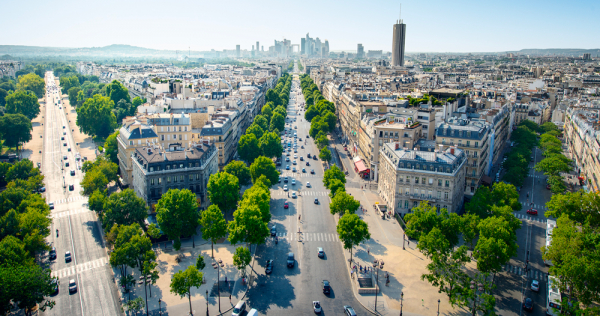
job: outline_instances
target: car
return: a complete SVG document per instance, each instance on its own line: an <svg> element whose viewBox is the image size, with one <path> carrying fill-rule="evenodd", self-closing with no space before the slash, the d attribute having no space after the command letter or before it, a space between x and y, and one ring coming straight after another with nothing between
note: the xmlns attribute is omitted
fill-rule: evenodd
<svg viewBox="0 0 600 316"><path fill-rule="evenodd" d="M327 295L329 295L331 292L331 288L330 284L328 280L323 280L322 283L323 293Z"/></svg>
<svg viewBox="0 0 600 316"><path fill-rule="evenodd" d="M317 160L317 156L315 154L313 157L313 160Z"/></svg>
<svg viewBox="0 0 600 316"><path fill-rule="evenodd" d="M531 162L535 161L534 160L534 156L531 156Z"/></svg>
<svg viewBox="0 0 600 316"><path fill-rule="evenodd" d="M309 152L307 155L307 158L311 158L311 154Z"/></svg>
<svg viewBox="0 0 600 316"><path fill-rule="evenodd" d="M306 169L304 168L302 168L302 173L306 173Z"/></svg>
<svg viewBox="0 0 600 316"><path fill-rule="evenodd" d="M284 183L288 183L288 177L286 177L288 176L284 177Z"/></svg>
<svg viewBox="0 0 600 316"><path fill-rule="evenodd" d="M281 183L282 179L282 178L280 175L278 178L278 183Z"/></svg>
<svg viewBox="0 0 600 316"><path fill-rule="evenodd" d="M322 247L318 247L318 256L319 258L323 258L324 256L324 251Z"/></svg>
<svg viewBox="0 0 600 316"><path fill-rule="evenodd" d="M65 162L65 167L69 167L69 162Z"/></svg>
<svg viewBox="0 0 600 316"><path fill-rule="evenodd" d="M538 215L538 211L535 209L528 209L527 212L527 214L534 215Z"/></svg>
<svg viewBox="0 0 600 316"><path fill-rule="evenodd" d="M296 170L296 167L293 167L292 169L292 173L293 171L295 174Z"/></svg>
<svg viewBox="0 0 600 316"><path fill-rule="evenodd" d="M292 198L297 198L296 192L292 192Z"/></svg>
<svg viewBox="0 0 600 316"><path fill-rule="evenodd" d="M42 193L46 191L46 188L45 187L41 187L39 190L40 193Z"/></svg>
<svg viewBox="0 0 600 316"><path fill-rule="evenodd" d="M72 258L70 251L66 251L65 254L65 262L71 262Z"/></svg>
<svg viewBox="0 0 600 316"><path fill-rule="evenodd" d="M290 170L290 166L288 165L286 165L286 170Z"/></svg>
<svg viewBox="0 0 600 316"><path fill-rule="evenodd" d="M276 231L276 225L273 225L270 230L271 237L272 236L276 236L277 232Z"/></svg>
<svg viewBox="0 0 600 316"><path fill-rule="evenodd" d="M290 158L288 157L286 157L286 162L290 162Z"/></svg>
<svg viewBox="0 0 600 316"><path fill-rule="evenodd" d="M310 182L306 182L306 187L308 188L312 187L311 186Z"/></svg>
<svg viewBox="0 0 600 316"><path fill-rule="evenodd" d="M322 311L322 309L319 301L313 301L313 310L315 314L320 314Z"/></svg>
<svg viewBox="0 0 600 316"><path fill-rule="evenodd" d="M539 281L537 280L532 280L531 287L530 285L531 290L535 292L539 292Z"/></svg>
<svg viewBox="0 0 600 316"><path fill-rule="evenodd" d="M288 153L291 152L291 148L289 148L287 149Z"/></svg>
<svg viewBox="0 0 600 316"><path fill-rule="evenodd" d="M551 188L550 184L547 184L546 187L546 189L550 190Z"/></svg>
<svg viewBox="0 0 600 316"><path fill-rule="evenodd" d="M298 152L297 149L294 149L294 153L297 153Z"/></svg>
<svg viewBox="0 0 600 316"><path fill-rule="evenodd" d="M296 159L298 158L296 154L294 154L293 158Z"/></svg>
<svg viewBox="0 0 600 316"><path fill-rule="evenodd" d="M63 143L63 146L66 147L67 145L67 143Z"/></svg>
<svg viewBox="0 0 600 316"><path fill-rule="evenodd" d="M64 141L64 137L60 137L62 138L60 139Z"/></svg>
<svg viewBox="0 0 600 316"><path fill-rule="evenodd" d="M68 158L65 154L63 157L63 160L67 160Z"/></svg>
<svg viewBox="0 0 600 316"><path fill-rule="evenodd" d="M319 204L319 202L318 198L315 198L314 203L315 204Z"/></svg>
<svg viewBox="0 0 600 316"><path fill-rule="evenodd" d="M296 180L294 179L292 179L291 182L292 185L295 185L296 184Z"/></svg>
<svg viewBox="0 0 600 316"><path fill-rule="evenodd" d="M297 164L296 160L293 160L292 164L294 165L298 165Z"/></svg>
<svg viewBox="0 0 600 316"><path fill-rule="evenodd" d="M265 268L265 273L267 274L271 274L273 269L273 260L267 260Z"/></svg>
<svg viewBox="0 0 600 316"><path fill-rule="evenodd" d="M73 191L74 189L74 185L72 184L70 185L69 186L69 191Z"/></svg>
<svg viewBox="0 0 600 316"><path fill-rule="evenodd" d="M286 156L288 156L289 158L290 154L289 152L288 152L286 152Z"/></svg>
<svg viewBox="0 0 600 316"><path fill-rule="evenodd" d="M300 161L304 161L304 159L301 155L299 159Z"/></svg>
<svg viewBox="0 0 600 316"><path fill-rule="evenodd" d="M354 310L351 306L347 305L346 305L344 306L343 306L345 314L348 316L357 316L356 312Z"/></svg>
<svg viewBox="0 0 600 316"><path fill-rule="evenodd" d="M55 294L55 295L59 293L59 283L58 279L54 278L52 279L51 280L51 284L54 290L53 294Z"/></svg>
<svg viewBox="0 0 600 316"><path fill-rule="evenodd" d="M41 168L41 163L38 162L37 165L38 169Z"/></svg>
<svg viewBox="0 0 600 316"><path fill-rule="evenodd" d="M301 149L304 149L304 147L305 146L301 145Z"/></svg>
<svg viewBox="0 0 600 316"><path fill-rule="evenodd" d="M289 204L286 200L284 203L284 209L288 209L289 208Z"/></svg>
<svg viewBox="0 0 600 316"><path fill-rule="evenodd" d="M77 292L77 285L75 280L74 279L70 279L69 282L69 291L70 293L74 293Z"/></svg>
<svg viewBox="0 0 600 316"><path fill-rule="evenodd" d="M291 252L288 253L287 262L287 267L289 268L293 268L295 264L294 254Z"/></svg>
<svg viewBox="0 0 600 316"><path fill-rule="evenodd" d="M63 135L66 135L66 132L63 132Z"/></svg>
<svg viewBox="0 0 600 316"><path fill-rule="evenodd" d="M533 311L533 302L531 298L525 298L525 299L522 305L523 310L531 312Z"/></svg>
<svg viewBox="0 0 600 316"><path fill-rule="evenodd" d="M240 316L244 314L246 310L246 305L245 301L241 301L237 303L233 309L232 314L232 316Z"/></svg>
<svg viewBox="0 0 600 316"><path fill-rule="evenodd" d="M312 174L315 174L314 168L313 170L312 168L310 173Z"/></svg>
<svg viewBox="0 0 600 316"><path fill-rule="evenodd" d="M56 259L57 257L56 250L55 246L54 248L53 246L49 252L49 259L52 260Z"/></svg>
<svg viewBox="0 0 600 316"><path fill-rule="evenodd" d="M309 135L307 135L306 138L309 138Z"/></svg>
<svg viewBox="0 0 600 316"><path fill-rule="evenodd" d="M54 209L54 203L50 202L52 203L49 203L49 209L52 210Z"/></svg>
<svg viewBox="0 0 600 316"><path fill-rule="evenodd" d="M284 191L288 191L288 189L287 185L284 185L283 189Z"/></svg>

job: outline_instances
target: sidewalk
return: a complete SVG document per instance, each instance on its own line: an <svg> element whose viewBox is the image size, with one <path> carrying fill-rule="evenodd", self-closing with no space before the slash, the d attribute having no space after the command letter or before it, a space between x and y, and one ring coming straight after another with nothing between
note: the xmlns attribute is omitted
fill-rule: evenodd
<svg viewBox="0 0 600 316"><path fill-rule="evenodd" d="M469 315L467 310L460 308L453 308L448 301L447 296L442 293L438 293L438 289L426 281L421 280L421 276L429 271L425 268L429 262L427 258L421 254L414 243L405 243L406 251L402 249L404 231L395 219L383 219L374 212L372 205L377 201L382 200L373 191L354 188L347 188L347 192L359 200L362 206L367 208L366 213L356 212L368 225L371 236L370 240L354 248L353 253L354 265L372 268L373 260L383 260L384 266L379 273L379 280L380 292L377 303L377 312L374 312L375 294L358 294L358 283L355 279L351 280L357 300L367 309L377 315L399 315L401 304L401 293L404 293L402 304L403 315L436 315L438 307L438 299L440 300L439 309L441 315ZM385 287L385 276L388 272L390 281L389 285ZM349 251L344 251L346 258L350 259ZM350 277L350 266L346 268Z"/></svg>
<svg viewBox="0 0 600 316"><path fill-rule="evenodd" d="M230 311L237 302L245 297L248 287L242 284L242 274L233 265L233 255L237 247L242 245L233 246L226 241L214 245L214 261L211 257L211 244L196 236L195 248L192 247L192 239L182 242L182 247L178 252L170 248L164 249L166 243L154 244L157 255L159 278L155 285L148 286L148 309L150 315L188 315L190 307L187 296L181 297L170 292L171 277L177 272L195 264L199 255L204 256L206 267L201 271L204 275L205 283L198 288L191 288L191 302L194 315L205 315L207 307L206 293L208 290L208 307L210 315L220 315ZM139 270L128 268L128 273L133 274L138 283L131 291L131 298L140 297L145 298L144 284L140 277ZM252 274L254 259L246 269L248 284L252 282L254 278ZM121 302L124 309L130 294L120 290ZM120 277L119 269L113 269L117 284ZM217 282L217 274L219 273L220 309L219 313L219 304ZM175 262L178 253L184 256L180 263ZM221 260L219 270L214 264ZM159 298L161 302L161 311L159 314ZM255 246L253 246L252 254L254 254ZM231 294L231 303L229 298Z"/></svg>

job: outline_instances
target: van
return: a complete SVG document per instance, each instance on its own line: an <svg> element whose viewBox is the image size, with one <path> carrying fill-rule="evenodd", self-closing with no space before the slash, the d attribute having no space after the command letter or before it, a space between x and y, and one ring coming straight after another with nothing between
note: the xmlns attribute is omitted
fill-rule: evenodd
<svg viewBox="0 0 600 316"><path fill-rule="evenodd" d="M248 316L258 316L258 313L256 309L251 309L247 315Z"/></svg>
<svg viewBox="0 0 600 316"><path fill-rule="evenodd" d="M232 314L232 316L239 316L243 314L243 311L244 313L246 309L246 305L245 301L239 301L235 306L233 309Z"/></svg>

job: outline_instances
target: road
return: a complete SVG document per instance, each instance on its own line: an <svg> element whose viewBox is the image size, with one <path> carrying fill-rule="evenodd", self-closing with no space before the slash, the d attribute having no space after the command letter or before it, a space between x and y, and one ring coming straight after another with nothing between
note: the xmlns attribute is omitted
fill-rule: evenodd
<svg viewBox="0 0 600 316"><path fill-rule="evenodd" d="M68 120L53 73L48 71L45 77L47 93L46 97L44 135L42 170L45 177L46 193L46 201L54 205L52 212L53 221L51 229L52 233L47 240L50 245L56 248L57 256L56 260L45 259L52 271L52 275L59 278L59 293L52 297L56 304L52 309L42 313L46 315L121 315L117 292L108 258L96 216L87 207L87 198L81 195L82 190L80 183L83 177L80 170L81 162L75 159L78 155L77 148L68 125ZM77 292L69 293L69 280L74 280L77 284ZM71 252L73 259L67 263L64 256L67 251ZM71 191L68 185L74 185Z"/></svg>
<svg viewBox="0 0 600 316"><path fill-rule="evenodd" d="M533 169L536 163L543 159L542 152L539 148L533 148L533 160L529 164L530 170L524 181L520 194L520 201L523 205L523 209L514 213L516 217L522 220L522 227L517 232L517 238L518 248L516 257L511 258L509 262L504 268L503 276L499 278L497 292L502 294L497 296L497 308L502 315L522 315L526 314L537 315L545 315L547 294L547 284L548 267L544 264L540 247L545 246L546 219L545 214L546 208L544 204L550 200L552 193L546 189L544 172L538 172ZM533 299L534 309L532 313L523 311L521 307L523 300L528 297ZM530 287L532 280L538 280L540 284L540 292L533 292ZM533 207L539 212L537 216L527 214L527 210ZM527 260L529 260L528 271L524 270Z"/></svg>
<svg viewBox="0 0 600 316"><path fill-rule="evenodd" d="M256 252L257 287L250 291L248 297L249 306L258 310L260 314L287 315L312 315L312 301L319 300L323 308L323 315L342 315L344 305L351 305L359 315L368 315L354 296L349 279L342 245L337 236L334 216L330 214L328 193L322 182L324 171L320 160L307 159L307 154L318 154L318 150L312 139L306 139L311 125L304 120L300 105L303 100L299 81L293 81L288 108L287 127L298 135L298 152L294 153L293 147L287 156L287 139L284 149L282 168L282 177L288 177L289 183L280 182L272 187L271 196L271 206L272 220L269 227L275 225L279 242L275 244L274 240L270 240ZM329 297L322 293L322 280L329 280L333 289ZM266 260L275 259L273 273L267 276L264 271ZM293 252L296 260L294 268L287 268L286 261L288 252ZM318 246L325 250L325 258L318 258L317 253ZM283 189L284 184L290 188L290 199ZM296 167L297 171L285 170L286 165ZM289 201L289 209L283 209L284 201ZM291 198L291 191L299 194L298 198ZM291 184L291 178L296 179L296 185ZM293 73L299 73L296 64ZM290 158L290 163L285 162L286 157ZM318 204L314 203L315 197L319 200ZM306 173L302 173L302 168L306 168ZM310 162L310 166L306 166L306 161ZM310 174L312 168L316 174ZM297 165L291 164L296 159ZM306 187L309 181L311 188ZM294 143L292 136L289 140ZM299 158L294 158L295 153Z"/></svg>

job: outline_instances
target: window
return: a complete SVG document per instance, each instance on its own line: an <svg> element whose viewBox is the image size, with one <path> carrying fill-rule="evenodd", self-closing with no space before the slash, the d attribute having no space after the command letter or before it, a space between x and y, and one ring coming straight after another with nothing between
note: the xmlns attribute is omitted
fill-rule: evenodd
<svg viewBox="0 0 600 316"><path fill-rule="evenodd" d="M164 131L164 127L161 126L160 131L163 132Z"/></svg>
<svg viewBox="0 0 600 316"><path fill-rule="evenodd" d="M432 165L430 165L430 171L434 171L434 166Z"/></svg>
<svg viewBox="0 0 600 316"><path fill-rule="evenodd" d="M161 135L161 141L164 141L165 139L164 135Z"/></svg>
<svg viewBox="0 0 600 316"><path fill-rule="evenodd" d="M195 164L195 167L199 167L199 163L197 161Z"/></svg>
<svg viewBox="0 0 600 316"><path fill-rule="evenodd" d="M438 186L441 187L442 185L442 180L440 179L438 179Z"/></svg>
<svg viewBox="0 0 600 316"><path fill-rule="evenodd" d="M475 177L476 175L476 169L473 169L472 172L472 176Z"/></svg>
<svg viewBox="0 0 600 316"><path fill-rule="evenodd" d="M404 137L407 138L409 137L408 133L404 133Z"/></svg>
<svg viewBox="0 0 600 316"><path fill-rule="evenodd" d="M407 186L407 188L405 188L405 195L409 195L410 194L410 190Z"/></svg>
<svg viewBox="0 0 600 316"><path fill-rule="evenodd" d="M426 178L424 177L421 178L421 182L424 186L427 182L426 181Z"/></svg>
<svg viewBox="0 0 600 316"><path fill-rule="evenodd" d="M200 174L196 174L196 180L199 180L200 178Z"/></svg>
<svg viewBox="0 0 600 316"><path fill-rule="evenodd" d="M193 181L193 176L191 173L189 176L189 180L192 181ZM193 190L192 189L192 191L193 191Z"/></svg>
<svg viewBox="0 0 600 316"><path fill-rule="evenodd" d="M449 195L448 192L444 192L444 199L446 199L447 200Z"/></svg>
<svg viewBox="0 0 600 316"><path fill-rule="evenodd" d="M153 185L155 184L155 180L153 179L151 179L150 184Z"/></svg>
<svg viewBox="0 0 600 316"><path fill-rule="evenodd" d="M180 177L180 181L183 182L184 182L184 177L182 174Z"/></svg>
<svg viewBox="0 0 600 316"><path fill-rule="evenodd" d="M166 170L170 170L170 165L166 165Z"/></svg>
<svg viewBox="0 0 600 316"><path fill-rule="evenodd" d="M469 147L470 147L470 141L467 141L467 142L466 146Z"/></svg>
<svg viewBox="0 0 600 316"><path fill-rule="evenodd" d="M129 145L133 145L133 141L129 141Z"/></svg>
<svg viewBox="0 0 600 316"><path fill-rule="evenodd" d="M179 134L179 140L182 140L182 134Z"/></svg>
<svg viewBox="0 0 600 316"><path fill-rule="evenodd" d="M169 176L167 176L167 183L170 183L171 181L171 177Z"/></svg>
<svg viewBox="0 0 600 316"><path fill-rule="evenodd" d="M432 191L428 191L428 199L432 199L432 196L433 192Z"/></svg>
<svg viewBox="0 0 600 316"><path fill-rule="evenodd" d="M149 170L149 171L153 172L151 171L154 171L154 167L150 167Z"/></svg>
<svg viewBox="0 0 600 316"><path fill-rule="evenodd" d="M447 180L445 182L445 187L449 187L450 186L450 182L451 181Z"/></svg>
<svg viewBox="0 0 600 316"><path fill-rule="evenodd" d="M174 176L173 179L176 184L178 181L178 177L176 176Z"/></svg>
<svg viewBox="0 0 600 316"><path fill-rule="evenodd" d="M141 145L141 140L138 140L138 145Z"/></svg>
<svg viewBox="0 0 600 316"><path fill-rule="evenodd" d="M411 183L410 178L410 176L406 176L406 183L409 184Z"/></svg>
<svg viewBox="0 0 600 316"><path fill-rule="evenodd" d="M177 134L174 134L173 136L173 140L177 140Z"/></svg>
<svg viewBox="0 0 600 316"><path fill-rule="evenodd" d="M433 178L429 178L429 185L432 185L434 180Z"/></svg>
<svg viewBox="0 0 600 316"><path fill-rule="evenodd" d="M421 190L421 198L425 198L425 190Z"/></svg>
<svg viewBox="0 0 600 316"><path fill-rule="evenodd" d="M384 135L384 137L388 137L388 132L385 132Z"/></svg>
<svg viewBox="0 0 600 316"><path fill-rule="evenodd" d="M440 199L441 197L441 191L437 191L437 198Z"/></svg>
<svg viewBox="0 0 600 316"><path fill-rule="evenodd" d="M398 138L399 135L397 131L395 134L395 138Z"/></svg>
<svg viewBox="0 0 600 316"><path fill-rule="evenodd" d="M415 182L413 183L418 184L419 182L419 177L415 177Z"/></svg>
<svg viewBox="0 0 600 316"><path fill-rule="evenodd" d="M478 146L478 142L475 142L475 143L474 147L477 148Z"/></svg>
<svg viewBox="0 0 600 316"><path fill-rule="evenodd" d="M404 208L405 206L405 208L409 208L409 200L405 200Z"/></svg>
<svg viewBox="0 0 600 316"><path fill-rule="evenodd" d="M475 189L475 188L473 185L471 188L471 193L474 193Z"/></svg>
<svg viewBox="0 0 600 316"><path fill-rule="evenodd" d="M182 131L182 127L180 125L179 127L179 131L181 132Z"/></svg>
<svg viewBox="0 0 600 316"><path fill-rule="evenodd" d="M162 178L158 178L158 184L160 185L162 181Z"/></svg>
<svg viewBox="0 0 600 316"><path fill-rule="evenodd" d="M445 145L446 144L446 140L444 139L442 139L442 144Z"/></svg>
<svg viewBox="0 0 600 316"><path fill-rule="evenodd" d="M180 168L184 168L184 164L182 162L180 165Z"/></svg>

